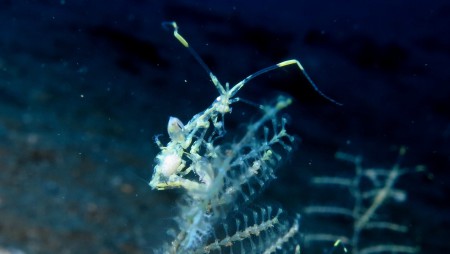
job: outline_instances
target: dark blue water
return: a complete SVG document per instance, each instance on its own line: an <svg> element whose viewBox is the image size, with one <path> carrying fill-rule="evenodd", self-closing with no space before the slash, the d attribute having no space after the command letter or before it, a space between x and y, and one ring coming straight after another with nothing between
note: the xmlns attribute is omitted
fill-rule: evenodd
<svg viewBox="0 0 450 254"><path fill-rule="evenodd" d="M147 186L159 148L152 142L155 135L164 134L161 139L167 141L166 126L169 116L176 116L185 122L208 106L218 95L204 70L170 33L161 28L161 21L176 20L181 32L220 80L234 84L255 71L287 59L298 58L320 90L343 105L334 104L318 94L296 68L284 68L256 78L237 96L256 103L266 102L278 94L290 94L296 103L286 112L289 116L288 130L300 138L295 150L277 174L278 178L265 189L258 201L276 203L292 214L303 214L303 236L316 232L348 234L343 228L353 223L344 219L309 223L303 208L311 204L320 204L330 192L309 186L310 179L316 175L352 176L352 168L333 158L336 151L342 151L362 156L364 168L390 168L398 159L399 147L407 147L407 154L401 158L401 166L410 171L396 182L395 189L406 191L407 199L402 202L388 201L378 215L380 220L392 221L407 226L407 232L395 238L397 243L420 248L420 253L450 253L450 246L446 243L450 221L449 195L450 191L450 70L450 4L446 1L215 1L70 1L0 1L0 253L150 253L164 241L166 228L177 211L176 201L180 191L154 192ZM236 108L226 126L230 135L250 119ZM303 249L303 253L321 253L330 249L327 244ZM350 202L350 198L339 195L330 199L334 205ZM367 234L363 244L370 245L381 237ZM415 172L416 165L426 165L427 171Z"/></svg>

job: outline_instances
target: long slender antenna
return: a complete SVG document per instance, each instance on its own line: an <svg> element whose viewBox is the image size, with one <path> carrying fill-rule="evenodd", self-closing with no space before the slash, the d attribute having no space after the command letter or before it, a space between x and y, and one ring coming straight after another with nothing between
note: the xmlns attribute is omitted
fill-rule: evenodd
<svg viewBox="0 0 450 254"><path fill-rule="evenodd" d="M294 59L287 60L260 70L248 76L244 79L238 83L229 90L224 88L206 64L194 49L190 47L188 42L183 36L178 33L178 27L175 21L168 21L166 22L162 22L162 26L167 30L173 29L173 35L184 47L188 49L191 54L202 67L208 74L221 95L228 94L229 98L233 97L247 82L253 79L258 76L268 72L279 68L283 68L290 65L297 65L297 66L313 88L317 93L326 99L333 103L337 105L342 106L343 104L338 102L325 94L320 90L310 77L301 64L298 60Z"/></svg>
<svg viewBox="0 0 450 254"><path fill-rule="evenodd" d="M188 49L191 54L206 72L207 72L211 79L214 84L218 90L220 94L225 94L226 92L224 88L220 83L217 78L212 72L207 65L203 60L193 48L189 46L189 44L185 38L178 33L178 27L175 21L167 21L166 22L162 22L162 25L165 30L173 29L173 34L176 39L186 48Z"/></svg>
<svg viewBox="0 0 450 254"><path fill-rule="evenodd" d="M173 22L163 22L162 25L166 30L169 30L169 27L173 28L173 34L178 41L185 47L187 48L194 57L196 60L208 74L208 76L211 72L211 71L204 61L202 59L194 49L190 47L188 42L184 39L184 37L179 34L178 31L178 27L176 23L176 22L171 21Z"/></svg>
<svg viewBox="0 0 450 254"><path fill-rule="evenodd" d="M315 91L320 95L331 102L337 105L342 106L343 104L333 99L322 92L313 81L304 69L300 62L298 60L294 59L290 59L271 66L267 67L256 72L248 76L244 79L235 85L230 91L231 96L232 96L240 90L247 82L256 77L267 72L280 68L295 64L306 78Z"/></svg>

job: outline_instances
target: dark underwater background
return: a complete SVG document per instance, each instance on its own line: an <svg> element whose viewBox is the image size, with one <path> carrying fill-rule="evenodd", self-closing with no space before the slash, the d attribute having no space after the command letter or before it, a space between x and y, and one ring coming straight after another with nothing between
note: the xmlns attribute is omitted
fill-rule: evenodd
<svg viewBox="0 0 450 254"><path fill-rule="evenodd" d="M176 201L181 191L154 192L148 185L159 149L153 142L154 135L163 134L160 139L167 143L166 127L169 116L175 116L184 122L207 107L218 96L206 73L185 48L160 26L162 21L173 20L177 22L183 35L221 81L234 84L255 71L287 59L298 58L323 93L344 104L340 107L317 94L295 67L284 68L256 78L237 95L255 103L265 103L278 94L290 94L296 102L286 112L289 116L288 131L298 137L296 148L277 173L278 177L261 194L257 201L282 207L292 216L327 193L310 191L309 180L316 175L348 175L349 170L333 157L338 150L364 157L364 166L390 168L398 159L398 150L404 145L408 151L400 163L406 169L425 164L427 171L407 173L395 185L409 194L407 200L384 211L384 216L407 226L409 230L398 241L419 248L422 254L450 254L450 162L450 1L337 1L329 0L307 1L204 1L199 0L159 1L130 0L90 1L55 0L42 1L0 0L0 253L150 253L166 239L166 231L177 211ZM241 114L237 103L226 125L229 136L253 117ZM312 225L303 215L301 233L320 232L323 225ZM324 253L331 248L324 245L316 252L303 248L302 253Z"/></svg>

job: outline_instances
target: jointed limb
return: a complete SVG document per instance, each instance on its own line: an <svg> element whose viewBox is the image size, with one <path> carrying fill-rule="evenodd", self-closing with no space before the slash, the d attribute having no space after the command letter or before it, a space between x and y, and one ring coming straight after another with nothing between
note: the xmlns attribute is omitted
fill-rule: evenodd
<svg viewBox="0 0 450 254"><path fill-rule="evenodd" d="M162 24L165 29L170 27L174 29L173 34L176 39L185 47L187 48L196 60L208 74L221 96L226 96L228 100L232 98L243 86L251 80L258 76L276 69L281 68L292 65L296 65L308 81L315 91L328 100L338 105L343 105L322 92L313 81L308 74L304 69L302 65L298 60L294 59L287 60L271 66L262 69L248 76L244 79L239 82L229 90L228 85L224 88L206 64L194 49L190 47L187 41L178 31L178 27L176 22L163 22Z"/></svg>

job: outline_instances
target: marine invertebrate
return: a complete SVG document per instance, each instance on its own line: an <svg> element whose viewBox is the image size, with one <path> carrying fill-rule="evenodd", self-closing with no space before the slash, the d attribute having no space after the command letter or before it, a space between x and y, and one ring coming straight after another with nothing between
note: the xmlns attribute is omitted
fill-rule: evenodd
<svg viewBox="0 0 450 254"><path fill-rule="evenodd" d="M249 81L264 73L288 66L296 66L307 78L317 92L332 102L336 102L322 93L307 75L299 61L295 59L286 60L253 73L231 87L228 83L222 84L179 32L176 22L164 22L163 27L173 30L174 37L188 50L206 71L219 94L208 108L194 116L185 124L175 117L170 117L167 129L170 140L165 146L158 140L155 140L161 150L156 159L156 165L149 185L154 189L161 190L176 188L185 189L185 194L180 205L180 213L176 220L178 225L174 232L172 241L163 248L163 253L207 253L238 248L242 251L250 251L254 253L272 253L282 249L289 249L299 252L299 246L295 244L299 228L299 216L292 220L281 219L282 209L273 214L270 206L253 211L249 217L245 212L236 214L236 210L242 210L260 188L270 180L275 178L275 170L283 152L292 150L290 145L295 138L286 131L286 119L278 117L278 113L292 103L292 98L281 95L268 105L257 105L257 109L262 114L258 119L247 124L244 134L231 143L221 145L220 138L225 134L224 127L225 115L231 113L233 104L241 100L236 95ZM218 227L220 221L224 228ZM271 122L272 128L267 127Z"/></svg>

